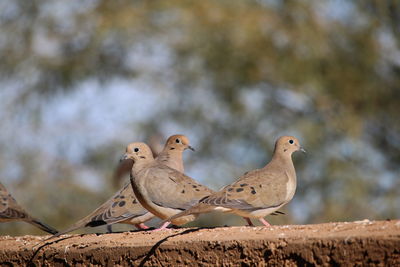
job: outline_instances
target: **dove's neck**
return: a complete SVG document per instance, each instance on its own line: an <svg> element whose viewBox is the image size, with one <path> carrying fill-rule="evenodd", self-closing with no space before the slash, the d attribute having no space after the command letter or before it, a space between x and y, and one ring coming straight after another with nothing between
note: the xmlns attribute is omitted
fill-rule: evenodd
<svg viewBox="0 0 400 267"><path fill-rule="evenodd" d="M183 159L182 157L183 151L175 149L172 150L168 148L164 150L158 155L157 160L158 162L176 170L177 170L182 173L184 172Z"/></svg>
<svg viewBox="0 0 400 267"><path fill-rule="evenodd" d="M144 160L139 160L135 161L132 167L132 171L135 173L137 173L146 168L153 162L155 161L153 160L148 160L142 159Z"/></svg>
<svg viewBox="0 0 400 267"><path fill-rule="evenodd" d="M295 178L296 176L294 165L291 157L291 153L274 153L271 161L264 167L269 169L271 168L275 170L279 170L286 171L289 176Z"/></svg>

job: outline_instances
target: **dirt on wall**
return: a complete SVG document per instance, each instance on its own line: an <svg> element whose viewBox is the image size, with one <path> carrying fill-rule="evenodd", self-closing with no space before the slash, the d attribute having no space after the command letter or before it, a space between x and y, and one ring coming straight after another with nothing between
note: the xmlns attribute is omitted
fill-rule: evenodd
<svg viewBox="0 0 400 267"><path fill-rule="evenodd" d="M373 221L366 220L362 221L320 224L310 225L292 225L265 227L186 228L155 232L141 231L105 234L65 235L53 240L43 241L50 236L26 236L16 237L4 236L0 237L0 266L158 266L180 266L184 265L201 266L293 266L315 265L400 266L400 220L380 221Z"/></svg>

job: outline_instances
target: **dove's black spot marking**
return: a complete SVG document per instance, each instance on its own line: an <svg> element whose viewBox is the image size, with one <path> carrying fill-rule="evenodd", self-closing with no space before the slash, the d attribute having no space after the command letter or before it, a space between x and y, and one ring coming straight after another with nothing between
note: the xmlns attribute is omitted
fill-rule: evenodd
<svg viewBox="0 0 400 267"><path fill-rule="evenodd" d="M6 201L7 199L7 197L3 197L3 200Z"/></svg>
<svg viewBox="0 0 400 267"><path fill-rule="evenodd" d="M181 193L184 194L185 192L185 190L182 190Z"/></svg>
<svg viewBox="0 0 400 267"><path fill-rule="evenodd" d="M122 199L124 199L126 197L123 195L118 196Z"/></svg>
<svg viewBox="0 0 400 267"><path fill-rule="evenodd" d="M227 194L228 197L232 196L230 195L232 194Z"/></svg>
<svg viewBox="0 0 400 267"><path fill-rule="evenodd" d="M244 183L239 185L242 187L249 185L245 183Z"/></svg>
<svg viewBox="0 0 400 267"><path fill-rule="evenodd" d="M284 152L288 151L286 150L288 149L284 149Z"/></svg>
<svg viewBox="0 0 400 267"><path fill-rule="evenodd" d="M251 188L251 192L252 194L256 194L256 192L254 188L255 187L249 187Z"/></svg>
<svg viewBox="0 0 400 267"><path fill-rule="evenodd" d="M147 158L144 156L140 156L140 158L145 159Z"/></svg>
<svg viewBox="0 0 400 267"><path fill-rule="evenodd" d="M120 203L119 201L119 207L123 207L126 203L125 201L121 201Z"/></svg>
<svg viewBox="0 0 400 267"><path fill-rule="evenodd" d="M134 204L138 203L137 202L137 200L135 199L131 202Z"/></svg>
<svg viewBox="0 0 400 267"><path fill-rule="evenodd" d="M196 188L195 191L200 191L200 189Z"/></svg>
<svg viewBox="0 0 400 267"><path fill-rule="evenodd" d="M117 201L118 202L114 202L112 205L113 208L117 206L119 202Z"/></svg>
<svg viewBox="0 0 400 267"><path fill-rule="evenodd" d="M262 188L262 185L260 183L259 187Z"/></svg>
<svg viewBox="0 0 400 267"><path fill-rule="evenodd" d="M197 188L197 185L192 185L193 188Z"/></svg>
<svg viewBox="0 0 400 267"><path fill-rule="evenodd" d="M174 150L176 148L171 147L173 148L170 148L170 150Z"/></svg>
<svg viewBox="0 0 400 267"><path fill-rule="evenodd" d="M229 192L233 191L233 188L228 188L227 192L228 191Z"/></svg>
<svg viewBox="0 0 400 267"><path fill-rule="evenodd" d="M236 189L236 192L240 192L244 190L243 188L240 188Z"/></svg>

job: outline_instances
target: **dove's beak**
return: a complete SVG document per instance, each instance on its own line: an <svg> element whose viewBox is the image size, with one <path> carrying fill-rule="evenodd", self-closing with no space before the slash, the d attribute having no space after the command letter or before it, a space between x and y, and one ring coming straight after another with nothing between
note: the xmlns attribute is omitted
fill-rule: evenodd
<svg viewBox="0 0 400 267"><path fill-rule="evenodd" d="M128 159L132 159L129 154L125 153L120 159L120 163L121 162Z"/></svg>
<svg viewBox="0 0 400 267"><path fill-rule="evenodd" d="M187 148L193 151L195 151L195 150L192 146L188 145L190 146L187 146Z"/></svg>
<svg viewBox="0 0 400 267"><path fill-rule="evenodd" d="M304 153L306 153L306 150L302 147L300 147L299 150Z"/></svg>

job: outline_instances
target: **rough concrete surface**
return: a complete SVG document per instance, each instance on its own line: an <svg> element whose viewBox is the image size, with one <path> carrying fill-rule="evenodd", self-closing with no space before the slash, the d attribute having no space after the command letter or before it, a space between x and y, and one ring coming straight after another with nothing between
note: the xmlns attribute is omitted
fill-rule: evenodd
<svg viewBox="0 0 400 267"><path fill-rule="evenodd" d="M43 241L50 236L26 236L16 237L4 236L0 237L0 266L126 266L130 265L139 266L180 266L184 265L201 266L302 266L306 265L385 266L400 266L400 220L382 221L365 221L301 225L273 226L269 228L257 227L187 228L153 232L145 231L105 234L65 235L53 240Z"/></svg>

